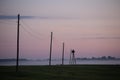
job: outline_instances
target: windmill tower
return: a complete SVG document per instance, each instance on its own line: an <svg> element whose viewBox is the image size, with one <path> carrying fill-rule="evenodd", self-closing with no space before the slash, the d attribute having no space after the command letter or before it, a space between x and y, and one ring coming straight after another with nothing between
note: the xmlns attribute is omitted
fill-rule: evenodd
<svg viewBox="0 0 120 80"><path fill-rule="evenodd" d="M70 58L69 63L71 65L76 64L75 54L75 50L73 50L75 49L71 50L70 54Z"/></svg>

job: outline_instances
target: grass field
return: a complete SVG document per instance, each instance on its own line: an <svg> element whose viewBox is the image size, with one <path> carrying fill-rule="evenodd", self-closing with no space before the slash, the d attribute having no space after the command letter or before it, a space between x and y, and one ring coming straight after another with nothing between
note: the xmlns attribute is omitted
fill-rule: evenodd
<svg viewBox="0 0 120 80"><path fill-rule="evenodd" d="M71 65L67 65L65 66L21 66L19 67L19 71L17 74L15 71L15 66L0 66L0 80L120 80L120 66L116 65L73 65L69 66Z"/></svg>

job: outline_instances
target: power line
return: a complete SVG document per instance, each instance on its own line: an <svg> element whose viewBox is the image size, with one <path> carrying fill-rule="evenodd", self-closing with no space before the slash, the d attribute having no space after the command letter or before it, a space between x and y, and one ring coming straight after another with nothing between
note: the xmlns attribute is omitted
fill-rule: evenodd
<svg viewBox="0 0 120 80"><path fill-rule="evenodd" d="M26 23L22 20L21 22L28 28L29 28L30 31L34 32L34 34L38 35L42 35L42 34L37 32L31 28L31 26Z"/></svg>
<svg viewBox="0 0 120 80"><path fill-rule="evenodd" d="M32 33L28 30L22 25L21 24L21 28L31 36L37 39L41 40L40 37L41 36L37 36Z"/></svg>
<svg viewBox="0 0 120 80"><path fill-rule="evenodd" d="M30 35L34 36L39 39L39 38L43 38L44 35L44 39L48 39L47 37L49 37L48 35L45 36L45 35L42 34L35 31L35 30L32 29L30 26L31 26L26 23L22 20L21 22L22 22L22 26L25 26L24 28L25 28L25 31L27 31ZM46 37L46 38L45 38Z"/></svg>
<svg viewBox="0 0 120 80"><path fill-rule="evenodd" d="M0 20L1 25L2 24L6 24L10 25L11 24L15 24L15 22L7 21Z"/></svg>

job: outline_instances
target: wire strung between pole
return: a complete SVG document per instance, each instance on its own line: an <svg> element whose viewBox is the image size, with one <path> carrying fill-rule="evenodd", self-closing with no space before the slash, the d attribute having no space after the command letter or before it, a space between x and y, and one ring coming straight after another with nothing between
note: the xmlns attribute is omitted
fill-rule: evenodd
<svg viewBox="0 0 120 80"><path fill-rule="evenodd" d="M42 37L35 35L28 30L22 25L21 24L21 28L27 33L34 38L39 39L37 40L42 40L40 38Z"/></svg>

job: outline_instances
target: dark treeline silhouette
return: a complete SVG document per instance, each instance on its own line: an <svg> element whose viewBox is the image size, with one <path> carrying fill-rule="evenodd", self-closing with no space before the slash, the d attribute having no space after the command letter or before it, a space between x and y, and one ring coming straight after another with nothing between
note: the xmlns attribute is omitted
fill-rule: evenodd
<svg viewBox="0 0 120 80"><path fill-rule="evenodd" d="M87 58L88 57L75 58L77 60L120 60L120 58L118 58L110 56L103 56L99 57L95 57ZM19 59L19 61L49 61L49 59L30 59L23 58ZM16 61L16 59L14 58L9 58L7 59L0 59L0 62L11 61ZM53 61L60 61L62 59L50 59ZM70 59L66 59L64 60L68 60Z"/></svg>
<svg viewBox="0 0 120 80"><path fill-rule="evenodd" d="M110 56L102 56L100 57L96 57L86 58L88 57L80 58L76 58L76 60L120 60L120 58L118 58Z"/></svg>
<svg viewBox="0 0 120 80"><path fill-rule="evenodd" d="M15 61L17 60L13 58L11 59L0 59L0 62L11 61ZM30 61L27 59L19 59L19 61Z"/></svg>

